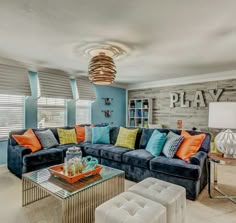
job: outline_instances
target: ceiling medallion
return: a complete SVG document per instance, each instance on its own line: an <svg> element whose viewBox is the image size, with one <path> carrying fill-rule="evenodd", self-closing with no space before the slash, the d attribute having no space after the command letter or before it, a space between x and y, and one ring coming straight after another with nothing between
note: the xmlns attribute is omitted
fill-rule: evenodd
<svg viewBox="0 0 236 223"><path fill-rule="evenodd" d="M89 76L89 80L93 83L99 85L108 85L113 83L116 76L115 77L116 71L116 67L112 58L113 57L107 56L105 52L100 52L100 53L92 58L89 64L89 71L88 69Z"/></svg>
<svg viewBox="0 0 236 223"><path fill-rule="evenodd" d="M128 43L122 43L115 41L100 41L86 42L87 41L83 42L74 46L74 53L77 55L81 56L81 55L86 57L89 58L93 57L97 55L101 52L103 52L108 56L113 58L113 60L120 60L124 58L130 54L132 50Z"/></svg>

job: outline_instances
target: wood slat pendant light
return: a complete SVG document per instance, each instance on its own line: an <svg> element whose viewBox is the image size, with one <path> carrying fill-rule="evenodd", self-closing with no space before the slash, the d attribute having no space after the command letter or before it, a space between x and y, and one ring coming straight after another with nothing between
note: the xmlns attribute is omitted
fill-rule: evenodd
<svg viewBox="0 0 236 223"><path fill-rule="evenodd" d="M103 52L100 52L99 55L93 57L90 62L89 65L89 80L93 83L99 85L108 85L114 82L116 71L116 67L112 58L108 56Z"/></svg>

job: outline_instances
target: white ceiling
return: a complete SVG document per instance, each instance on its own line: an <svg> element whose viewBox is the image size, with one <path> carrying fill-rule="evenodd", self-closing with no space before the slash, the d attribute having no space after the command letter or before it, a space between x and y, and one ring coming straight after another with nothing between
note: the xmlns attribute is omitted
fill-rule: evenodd
<svg viewBox="0 0 236 223"><path fill-rule="evenodd" d="M236 70L236 0L120 0L0 0L0 57L11 59L25 63L29 66L52 68L66 71L73 75L77 75L81 71L86 73L90 57L83 55L87 46L112 43L120 45L128 52L119 60L115 60L117 67L117 82L124 83L138 83L186 77L225 71Z"/></svg>

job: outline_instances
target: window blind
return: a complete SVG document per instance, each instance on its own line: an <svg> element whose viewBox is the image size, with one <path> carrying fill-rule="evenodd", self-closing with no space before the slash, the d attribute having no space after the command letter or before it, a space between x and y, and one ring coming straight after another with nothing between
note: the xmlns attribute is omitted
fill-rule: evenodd
<svg viewBox="0 0 236 223"><path fill-rule="evenodd" d="M8 135L10 131L24 128L24 96L8 95L0 94L0 138L3 139L8 138Z"/></svg>
<svg viewBox="0 0 236 223"><path fill-rule="evenodd" d="M79 77L81 78L77 78L76 81L79 97L80 100L88 100L95 101L96 99L96 95L95 90L93 84L87 79L89 78L83 77Z"/></svg>
<svg viewBox="0 0 236 223"><path fill-rule="evenodd" d="M91 122L91 105L92 101L84 100L77 100L76 103L76 123L79 124L90 124Z"/></svg>
<svg viewBox="0 0 236 223"><path fill-rule="evenodd" d="M43 72L39 72L38 74L40 89L40 96L48 98L53 98L68 99L73 99L71 86L70 84L70 80L69 76L64 75L60 74L50 73Z"/></svg>
<svg viewBox="0 0 236 223"><path fill-rule="evenodd" d="M46 98L42 97L38 99L38 127L41 128L52 127L56 127L65 126L65 101L64 99L50 98Z"/></svg>
<svg viewBox="0 0 236 223"><path fill-rule="evenodd" d="M29 80L28 73L27 69L17 67L6 65L0 64L0 94L19 95L30 96L31 94L31 92Z"/></svg>

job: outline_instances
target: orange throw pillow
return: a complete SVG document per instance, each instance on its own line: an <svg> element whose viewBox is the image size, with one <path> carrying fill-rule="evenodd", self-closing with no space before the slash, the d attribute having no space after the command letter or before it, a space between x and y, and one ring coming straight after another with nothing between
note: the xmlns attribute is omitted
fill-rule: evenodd
<svg viewBox="0 0 236 223"><path fill-rule="evenodd" d="M85 138L85 126L75 125L75 127L77 138L77 142L84 142ZM93 124L90 125L91 127L95 125Z"/></svg>
<svg viewBox="0 0 236 223"><path fill-rule="evenodd" d="M85 139L85 127L83 126L75 125L76 133L77 137L77 141L79 142L83 142Z"/></svg>
<svg viewBox="0 0 236 223"><path fill-rule="evenodd" d="M184 139L182 143L177 151L176 156L183 160L187 161L188 162L190 157L197 153L200 148L202 143L204 140L206 136L205 134L194 135L190 135L189 133L182 129L181 136L184 136Z"/></svg>
<svg viewBox="0 0 236 223"><path fill-rule="evenodd" d="M42 147L39 141L34 133L32 129L28 129L23 135L13 135L12 137L16 140L19 145L23 146L32 150L32 152L35 152L41 149Z"/></svg>

